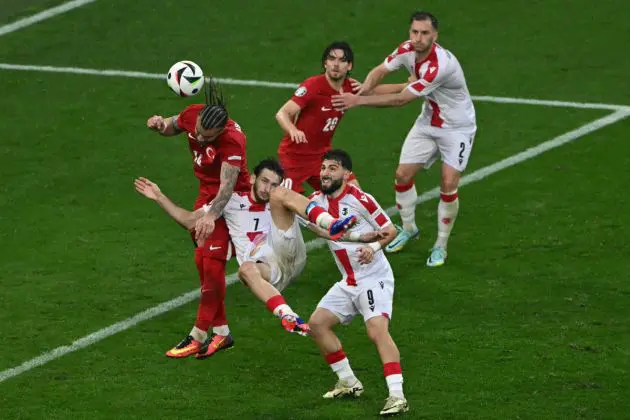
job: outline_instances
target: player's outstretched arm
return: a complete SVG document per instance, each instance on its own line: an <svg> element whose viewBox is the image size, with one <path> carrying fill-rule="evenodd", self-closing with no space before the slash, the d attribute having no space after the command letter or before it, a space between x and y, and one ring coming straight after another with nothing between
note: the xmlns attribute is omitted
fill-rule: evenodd
<svg viewBox="0 0 630 420"><path fill-rule="evenodd" d="M162 118L164 117L156 115L147 120L147 127L152 130L157 132L163 136L172 136L180 134L182 131L177 125L175 121L175 117Z"/></svg>
<svg viewBox="0 0 630 420"><path fill-rule="evenodd" d="M292 141L298 143L306 143L307 141L304 132L300 130L296 127L294 122L301 109L299 105L290 99L280 108L276 114L276 120L283 130L289 134Z"/></svg>
<svg viewBox="0 0 630 420"><path fill-rule="evenodd" d="M356 232L346 232L336 241L341 242L347 242L370 243L387 238L387 233L381 230L373 231L360 233ZM306 222L305 226L315 234L320 237L327 240L331 240L331 237L328 231L310 222Z"/></svg>
<svg viewBox="0 0 630 420"><path fill-rule="evenodd" d="M336 95L332 97L332 104L335 109L343 111L359 106L380 107L397 107L405 105L415 99L419 97L408 89L404 89L402 92L393 94L374 95L366 96L359 96L346 93Z"/></svg>
<svg viewBox="0 0 630 420"><path fill-rule="evenodd" d="M361 87L357 93L357 95L365 95L369 94L372 89L376 87L385 76L390 72L382 62L381 64L372 69L368 74Z"/></svg>
<svg viewBox="0 0 630 420"><path fill-rule="evenodd" d="M400 83L398 84L380 84L373 88L367 95L377 95L390 94L399 93L409 85L406 83Z"/></svg>
<svg viewBox="0 0 630 420"><path fill-rule="evenodd" d="M138 177L134 182L135 189L141 194L157 203L179 224L187 230L194 228L196 220L202 216L203 212L202 210L191 212L176 205L163 193L161 191L158 185L143 177Z"/></svg>
<svg viewBox="0 0 630 420"><path fill-rule="evenodd" d="M225 207L229 201L233 193L241 168L223 161L221 168L220 179L220 185L219 190L208 211L200 218L196 222L195 228L196 230L196 241L204 241L210 236L214 229L214 223L222 214Z"/></svg>

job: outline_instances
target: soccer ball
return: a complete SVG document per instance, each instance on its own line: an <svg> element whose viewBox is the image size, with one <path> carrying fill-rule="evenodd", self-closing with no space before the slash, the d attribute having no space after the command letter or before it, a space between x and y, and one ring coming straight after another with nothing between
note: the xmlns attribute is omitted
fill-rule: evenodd
<svg viewBox="0 0 630 420"><path fill-rule="evenodd" d="M174 64L169 70L166 77L167 84L177 95L185 97L193 96L200 92L204 84L204 77L202 69L195 63L191 61L181 61Z"/></svg>

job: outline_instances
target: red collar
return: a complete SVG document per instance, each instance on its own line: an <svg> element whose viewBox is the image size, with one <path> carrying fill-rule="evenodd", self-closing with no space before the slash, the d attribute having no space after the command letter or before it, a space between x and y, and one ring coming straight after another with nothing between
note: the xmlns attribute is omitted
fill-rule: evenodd
<svg viewBox="0 0 630 420"><path fill-rule="evenodd" d="M264 211L266 208L266 203L264 202L259 202L255 201L252 197L253 192L250 189L250 191L247 195L247 197L251 205L250 207L250 211Z"/></svg>

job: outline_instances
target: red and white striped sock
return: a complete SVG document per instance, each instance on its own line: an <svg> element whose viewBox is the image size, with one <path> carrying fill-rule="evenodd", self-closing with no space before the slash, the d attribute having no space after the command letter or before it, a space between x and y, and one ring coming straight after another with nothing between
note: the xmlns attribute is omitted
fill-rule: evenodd
<svg viewBox="0 0 630 420"><path fill-rule="evenodd" d="M396 197L396 205L399 210L403 225L403 230L410 232L415 232L418 230L415 222L415 214L417 195L416 187L413 181L407 184L395 184Z"/></svg>
<svg viewBox="0 0 630 420"><path fill-rule="evenodd" d="M383 364L384 370L384 374L387 384L389 390L390 396L395 396L400 398L404 398L403 387L403 378L402 373L401 366L399 362L391 362Z"/></svg>
<svg viewBox="0 0 630 420"><path fill-rule="evenodd" d="M440 195L440 200L438 206L438 232L437 239L433 248L437 247L446 249L447 247L449 237L453 228L454 223L458 214L459 206L459 202L457 190L447 193L441 192Z"/></svg>
<svg viewBox="0 0 630 420"><path fill-rule="evenodd" d="M293 315L297 317L295 313L291 308L285 301L282 295L278 294L278 295L271 297L266 303L268 310L281 319L283 315L289 314Z"/></svg>
<svg viewBox="0 0 630 420"><path fill-rule="evenodd" d="M344 352L343 349L338 350L338 351L325 355L325 360L330 366L333 371L337 374L339 379L346 380L353 383L356 378L350 366L349 361Z"/></svg>

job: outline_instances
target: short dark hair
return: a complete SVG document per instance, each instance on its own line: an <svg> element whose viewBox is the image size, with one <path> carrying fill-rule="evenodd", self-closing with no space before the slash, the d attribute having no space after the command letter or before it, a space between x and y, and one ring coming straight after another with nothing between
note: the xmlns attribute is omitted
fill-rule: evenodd
<svg viewBox="0 0 630 420"><path fill-rule="evenodd" d="M229 117L225 102L224 96L215 80L211 76L206 80L205 93L206 104L200 113L201 125L203 129L222 128L226 126Z"/></svg>
<svg viewBox="0 0 630 420"><path fill-rule="evenodd" d="M284 169L276 159L272 158L266 158L257 164L254 169L254 173L257 178L265 168L277 174L282 179L284 179Z"/></svg>
<svg viewBox="0 0 630 420"><path fill-rule="evenodd" d="M322 160L333 160L339 163L343 168L347 170L352 171L352 162L351 158L349 154L343 150L339 149L332 149L324 155Z"/></svg>
<svg viewBox="0 0 630 420"><path fill-rule="evenodd" d="M352 49L348 43L344 41L334 41L326 47L322 55L322 67L326 61L332 50L342 50L344 53L344 57L348 63L354 63L354 55Z"/></svg>
<svg viewBox="0 0 630 420"><path fill-rule="evenodd" d="M430 21L432 25L435 30L438 30L439 24L439 23L436 17L430 13L425 11L416 11L411 14L410 21L410 25L414 21L430 20Z"/></svg>

